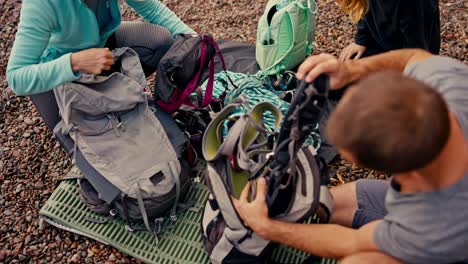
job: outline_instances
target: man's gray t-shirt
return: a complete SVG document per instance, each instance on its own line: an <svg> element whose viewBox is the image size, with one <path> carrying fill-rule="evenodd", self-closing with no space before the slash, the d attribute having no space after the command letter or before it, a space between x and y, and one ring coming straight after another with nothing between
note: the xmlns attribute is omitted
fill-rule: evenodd
<svg viewBox="0 0 468 264"><path fill-rule="evenodd" d="M376 228L374 235L374 240L376 244L382 251L407 263L450 263L468 260L468 173L465 173L465 177L455 184L447 188L431 192L411 194L402 194L394 188L389 188L386 198L386 208L388 213L383 220ZM468 138L468 66L451 58L436 56L430 58L410 66L405 71L406 75L424 82L438 91L445 99L451 112L455 114L467 140Z"/></svg>

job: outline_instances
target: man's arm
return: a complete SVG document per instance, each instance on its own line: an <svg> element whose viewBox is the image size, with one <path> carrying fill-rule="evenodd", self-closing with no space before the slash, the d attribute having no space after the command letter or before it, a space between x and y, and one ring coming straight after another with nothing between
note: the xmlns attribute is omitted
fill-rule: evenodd
<svg viewBox="0 0 468 264"><path fill-rule="evenodd" d="M267 187L265 178L262 178L257 181L257 194L255 199L251 203L248 200L250 184L247 184L242 193L239 200L233 198L234 204L237 210L247 226L248 226L260 236L265 239L275 241L307 252L319 256L334 258L340 258L358 253L367 252L374 252L379 250L373 242L373 234L378 222L374 222L366 225L357 231L353 229L331 224L305 224L289 223L275 220L268 218L268 209L265 200Z"/></svg>
<svg viewBox="0 0 468 264"><path fill-rule="evenodd" d="M309 57L300 66L296 75L298 79L304 79L308 82L311 82L321 74L329 74L331 89L338 89L348 84L356 81L372 73L384 70L394 70L402 72L409 66L432 56L432 54L422 49L403 49L388 52L358 60L350 60L342 62L332 55L328 54L323 54Z"/></svg>
<svg viewBox="0 0 468 264"><path fill-rule="evenodd" d="M293 247L314 255L330 258L341 258L359 253L368 252L374 252L379 250L373 241L374 230L379 221L370 223L357 230L333 224L303 224L291 223L268 219L258 231L263 238Z"/></svg>

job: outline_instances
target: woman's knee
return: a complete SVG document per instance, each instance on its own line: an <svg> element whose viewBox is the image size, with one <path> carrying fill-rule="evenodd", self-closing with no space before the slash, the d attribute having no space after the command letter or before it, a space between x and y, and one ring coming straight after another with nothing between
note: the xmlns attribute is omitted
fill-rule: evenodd
<svg viewBox="0 0 468 264"><path fill-rule="evenodd" d="M138 54L142 62L150 66L156 66L163 55L167 52L174 42L174 39L171 33L165 28L158 25L147 23L145 22L133 21L131 22L123 22L122 24L116 32L116 41L117 47L129 47L135 50Z"/></svg>

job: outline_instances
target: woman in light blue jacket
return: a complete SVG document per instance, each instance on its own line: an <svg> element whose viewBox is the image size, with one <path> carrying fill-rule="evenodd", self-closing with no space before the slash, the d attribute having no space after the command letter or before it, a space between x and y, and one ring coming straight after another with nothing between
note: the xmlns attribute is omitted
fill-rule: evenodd
<svg viewBox="0 0 468 264"><path fill-rule="evenodd" d="M7 79L10 86L17 95L31 95L49 91L61 84L77 80L81 73L99 74L104 70L109 70L114 61L110 50L120 47L131 47L137 52L147 74L154 72L160 59L174 41L173 36L179 33L190 33L194 31L186 25L170 10L157 0L125 0L132 8L150 23L142 22L121 22L121 13L118 0L23 0L19 26L7 68Z"/></svg>

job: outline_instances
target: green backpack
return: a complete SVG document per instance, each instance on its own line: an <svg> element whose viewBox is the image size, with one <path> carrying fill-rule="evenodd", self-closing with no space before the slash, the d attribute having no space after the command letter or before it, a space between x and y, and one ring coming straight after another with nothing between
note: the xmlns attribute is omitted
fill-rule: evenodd
<svg viewBox="0 0 468 264"><path fill-rule="evenodd" d="M313 0L270 0L265 10L258 23L256 51L256 58L263 74L267 75L278 74L294 68L300 64L313 50L312 44L314 40L314 36L316 24L317 3Z"/></svg>

